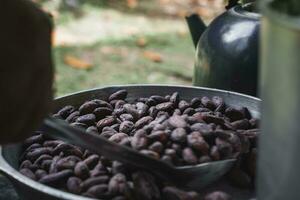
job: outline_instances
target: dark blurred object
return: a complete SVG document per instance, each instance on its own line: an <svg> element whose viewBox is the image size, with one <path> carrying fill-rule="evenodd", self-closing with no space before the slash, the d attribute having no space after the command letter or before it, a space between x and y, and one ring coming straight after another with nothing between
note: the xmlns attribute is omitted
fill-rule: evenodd
<svg viewBox="0 0 300 200"><path fill-rule="evenodd" d="M235 6L239 5L238 1L239 3L239 0L229 0L228 3L229 4L225 7L227 10L230 9Z"/></svg>
<svg viewBox="0 0 300 200"><path fill-rule="evenodd" d="M0 176L0 199L13 200L19 200L18 196L14 188L6 177L2 176Z"/></svg>
<svg viewBox="0 0 300 200"><path fill-rule="evenodd" d="M38 127L44 117L48 112L50 108L52 97L52 92L53 72L51 56L51 37L52 25L49 16L36 7L32 2L25 0L2 0L0 4L0 22L2 29L0 33L0 40L1 46L0 51L1 57L0 90L1 88L0 109L0 118L1 124L0 143L6 143L19 141L29 135L32 131Z"/></svg>
<svg viewBox="0 0 300 200"><path fill-rule="evenodd" d="M230 90L257 96L258 44L260 21L260 14L252 12L255 4L251 3L243 6L239 5L235 6L218 17L207 27L205 25L198 15L192 15L186 18L190 29L194 44L197 47L196 52L196 60L194 74L194 84L197 86L202 86Z"/></svg>
<svg viewBox="0 0 300 200"><path fill-rule="evenodd" d="M271 5L274 9L279 11L282 12L288 13L289 15L296 16L300 15L300 1L298 0L284 0L286 1L278 0L274 0L273 2L272 0L272 5Z"/></svg>
<svg viewBox="0 0 300 200"><path fill-rule="evenodd" d="M299 77L300 71L300 58L299 54L300 48L300 15L294 16L287 10L282 10L274 8L276 1L262 1L264 17L262 18L261 51L261 80L262 112L262 133L259 139L258 166L258 199L287 200L293 200L300 199L300 192L299 188L300 182L300 172L298 171L300 167L300 161L299 157L300 147L299 121L300 115L299 109L300 95L300 81ZM292 6L291 1L280 1L286 7ZM300 10L300 5L294 8L299 12Z"/></svg>

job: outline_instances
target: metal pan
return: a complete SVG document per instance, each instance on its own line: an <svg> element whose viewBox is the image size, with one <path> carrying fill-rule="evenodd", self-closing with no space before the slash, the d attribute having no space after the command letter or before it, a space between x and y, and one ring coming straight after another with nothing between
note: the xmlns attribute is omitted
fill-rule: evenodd
<svg viewBox="0 0 300 200"><path fill-rule="evenodd" d="M253 116L257 118L260 118L259 106L261 101L257 98L237 93L220 90L206 88L160 85L128 85L126 86L112 86L88 90L61 97L55 100L55 110L56 110L65 105L79 105L88 100L95 98L107 98L112 93L121 89L126 89L128 92L128 99L133 100L139 97L146 97L154 94L165 95L178 91L182 99L190 99L199 96L209 96L207 97L219 96L223 98L228 105L235 106L244 106L248 108ZM75 195L52 188L34 181L24 176L18 172L19 158L22 152L21 144L14 144L0 147L0 172L7 176L13 184L19 195L22 199L30 200L35 199L51 200L58 199L87 200L91 198L85 198L81 196Z"/></svg>

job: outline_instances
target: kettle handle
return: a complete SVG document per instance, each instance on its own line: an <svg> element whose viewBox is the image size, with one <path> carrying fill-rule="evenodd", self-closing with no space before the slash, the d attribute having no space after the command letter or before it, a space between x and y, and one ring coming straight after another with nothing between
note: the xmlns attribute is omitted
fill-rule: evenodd
<svg viewBox="0 0 300 200"><path fill-rule="evenodd" d="M195 14L195 13L188 16L186 16L186 19L192 38L195 48L197 47L198 41L199 41L202 34L206 29L207 28L205 24L198 14Z"/></svg>

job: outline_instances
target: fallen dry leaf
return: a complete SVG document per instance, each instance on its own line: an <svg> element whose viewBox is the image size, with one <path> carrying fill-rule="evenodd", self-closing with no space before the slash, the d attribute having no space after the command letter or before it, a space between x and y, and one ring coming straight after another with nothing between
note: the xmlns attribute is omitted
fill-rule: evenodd
<svg viewBox="0 0 300 200"><path fill-rule="evenodd" d="M179 11L178 9L176 15L179 17L183 18L186 17L188 12L187 11L183 9L179 9Z"/></svg>
<svg viewBox="0 0 300 200"><path fill-rule="evenodd" d="M136 42L137 46L141 47L145 47L147 45L148 41L145 39L147 38L141 37L137 39Z"/></svg>
<svg viewBox="0 0 300 200"><path fill-rule="evenodd" d="M136 8L138 3L138 0L127 0L127 6L130 8Z"/></svg>
<svg viewBox="0 0 300 200"><path fill-rule="evenodd" d="M154 62L158 62L158 63L163 61L162 56L158 53L151 51L145 51L144 50L143 55L145 58Z"/></svg>
<svg viewBox="0 0 300 200"><path fill-rule="evenodd" d="M101 46L100 52L103 54L108 55L115 54L119 54L118 49L110 46L103 46L102 48Z"/></svg>
<svg viewBox="0 0 300 200"><path fill-rule="evenodd" d="M77 69L89 69L93 66L92 65L91 63L81 59L75 57L70 55L66 55L65 57L64 55L64 60L65 64L69 65L69 66L74 68Z"/></svg>

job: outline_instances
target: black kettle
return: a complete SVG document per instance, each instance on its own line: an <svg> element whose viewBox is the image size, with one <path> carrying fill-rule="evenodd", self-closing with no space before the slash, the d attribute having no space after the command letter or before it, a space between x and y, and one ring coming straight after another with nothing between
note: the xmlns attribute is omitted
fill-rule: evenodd
<svg viewBox="0 0 300 200"><path fill-rule="evenodd" d="M261 14L254 12L255 4L253 3L249 3L244 5L235 5L219 16L207 27L198 15L194 14L186 18L196 49L196 56L194 74L194 85L222 89L229 90L256 96L257 94L258 66L258 58L260 19Z"/></svg>

